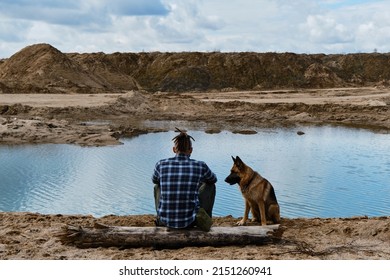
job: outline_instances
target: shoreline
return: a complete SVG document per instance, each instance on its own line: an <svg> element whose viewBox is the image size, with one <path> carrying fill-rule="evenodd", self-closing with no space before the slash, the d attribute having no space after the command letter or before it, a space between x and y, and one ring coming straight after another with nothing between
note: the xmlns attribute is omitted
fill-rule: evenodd
<svg viewBox="0 0 390 280"><path fill-rule="evenodd" d="M240 133L247 133L256 128L270 128L318 125L339 125L367 129L380 133L390 133L390 90L373 88L338 89L337 94L334 93L335 89L327 89L303 91L298 94L294 91L286 91L275 93L251 91L247 92L223 92L201 93L196 92L180 94L164 93L150 93L135 91L119 94L48 94L0 94L0 144L50 143L73 144L87 146L119 145L121 137L132 137L141 134L166 131L183 124L189 129L199 129L209 133L215 133L225 130Z"/></svg>

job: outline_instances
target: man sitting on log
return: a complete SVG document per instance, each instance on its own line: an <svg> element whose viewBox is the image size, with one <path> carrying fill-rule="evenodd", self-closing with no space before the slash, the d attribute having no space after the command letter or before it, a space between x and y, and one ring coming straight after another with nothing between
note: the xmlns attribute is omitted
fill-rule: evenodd
<svg viewBox="0 0 390 280"><path fill-rule="evenodd" d="M210 169L205 162L192 159L190 157L193 150L192 143L193 138L185 132L175 128L180 134L173 138L174 144L173 150L175 157L160 160L156 164L152 178L153 183L155 184L154 191L155 204L157 213L156 225L179 229L190 228L195 226L205 231L209 231L212 223L212 210L214 203L216 190L215 185L217 181L217 177Z"/></svg>

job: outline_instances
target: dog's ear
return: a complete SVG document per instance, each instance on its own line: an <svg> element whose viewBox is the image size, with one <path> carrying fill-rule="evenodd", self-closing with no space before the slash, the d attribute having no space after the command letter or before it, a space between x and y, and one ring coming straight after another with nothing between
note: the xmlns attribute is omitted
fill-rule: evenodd
<svg viewBox="0 0 390 280"><path fill-rule="evenodd" d="M236 163L236 159L232 156L231 157L234 163Z"/></svg>
<svg viewBox="0 0 390 280"><path fill-rule="evenodd" d="M235 160L235 163L240 170L242 170L245 166L244 162L241 160L239 156L237 156Z"/></svg>

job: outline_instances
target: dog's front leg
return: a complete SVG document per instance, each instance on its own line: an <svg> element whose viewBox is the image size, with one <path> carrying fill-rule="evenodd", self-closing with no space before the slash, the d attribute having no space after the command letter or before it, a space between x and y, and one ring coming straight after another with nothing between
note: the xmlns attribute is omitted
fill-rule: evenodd
<svg viewBox="0 0 390 280"><path fill-rule="evenodd" d="M237 224L237 225L242 226L244 226L245 225L247 220L248 220L248 217L250 209L250 205L248 201L245 201L245 209L244 216Z"/></svg>
<svg viewBox="0 0 390 280"><path fill-rule="evenodd" d="M265 208L265 203L264 201L260 201L259 204L260 213L261 221L261 225L263 226L267 225L266 215Z"/></svg>

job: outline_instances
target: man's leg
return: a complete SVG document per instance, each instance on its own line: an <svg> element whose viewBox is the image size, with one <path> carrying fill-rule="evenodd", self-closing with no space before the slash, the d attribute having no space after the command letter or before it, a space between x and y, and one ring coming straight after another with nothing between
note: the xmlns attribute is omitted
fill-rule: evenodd
<svg viewBox="0 0 390 280"><path fill-rule="evenodd" d="M212 212L216 194L216 189L215 184L211 184L203 183L199 189L199 195L200 207L204 209L209 216L212 217Z"/></svg>
<svg viewBox="0 0 390 280"><path fill-rule="evenodd" d="M158 209L160 198L160 186L157 184L155 184L154 187L154 196L155 204L156 214Z"/></svg>
<svg viewBox="0 0 390 280"><path fill-rule="evenodd" d="M155 222L155 225L158 226L164 226L164 225L160 220L158 216L158 209L160 198L160 186L157 184L155 184L154 187L154 193L155 207L157 215Z"/></svg>

